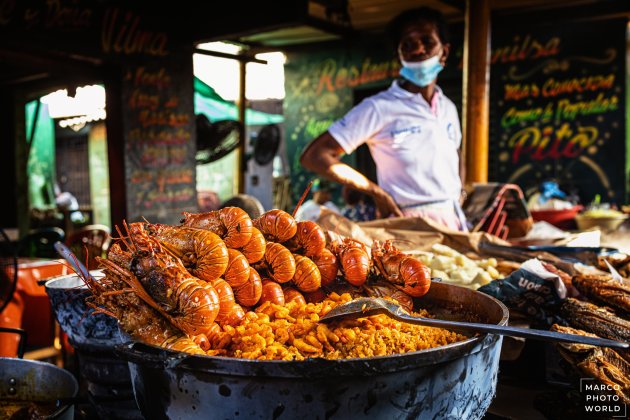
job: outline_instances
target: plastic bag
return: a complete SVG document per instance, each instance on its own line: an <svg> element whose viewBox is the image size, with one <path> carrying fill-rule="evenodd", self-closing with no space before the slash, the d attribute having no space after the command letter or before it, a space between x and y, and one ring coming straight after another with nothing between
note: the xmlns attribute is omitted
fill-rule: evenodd
<svg viewBox="0 0 630 420"><path fill-rule="evenodd" d="M496 280L477 289L502 301L509 309L518 311L530 318L550 325L557 321L556 311L561 303L567 296L567 288L559 276L546 270L539 259L533 259L524 262L520 268L504 279Z"/></svg>

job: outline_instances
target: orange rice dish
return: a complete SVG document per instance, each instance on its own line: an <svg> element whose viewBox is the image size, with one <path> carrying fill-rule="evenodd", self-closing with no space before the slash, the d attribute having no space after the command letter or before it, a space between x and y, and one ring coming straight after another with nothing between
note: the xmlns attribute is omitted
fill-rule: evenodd
<svg viewBox="0 0 630 420"><path fill-rule="evenodd" d="M360 358L398 354L423 350L446 345L467 339L464 335L438 328L407 324L390 318L384 315L377 315L327 324L318 322L320 318L336 306L352 299L348 293L340 295L332 293L321 303L304 305L296 302L290 302L283 306L266 302L253 311L247 312L245 317L237 327L225 326L224 331L231 335L231 342L226 348L206 351L206 355L216 355L259 360L302 360L315 357L329 359ZM414 314L418 316L431 316L426 311L422 310Z"/></svg>

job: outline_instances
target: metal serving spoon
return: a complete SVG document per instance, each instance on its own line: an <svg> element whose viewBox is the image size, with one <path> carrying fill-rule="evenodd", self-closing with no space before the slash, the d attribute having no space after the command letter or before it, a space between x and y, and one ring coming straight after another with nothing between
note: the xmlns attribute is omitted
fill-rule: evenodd
<svg viewBox="0 0 630 420"><path fill-rule="evenodd" d="M394 302L381 298L359 298L334 308L320 319L321 323L344 319L355 319L377 314L385 314L395 319L409 323L460 331L482 332L541 340L567 342L625 349L629 348L629 343L606 339L548 331L480 323L453 321L411 316L404 309Z"/></svg>
<svg viewBox="0 0 630 420"><path fill-rule="evenodd" d="M94 280L92 276L87 268L78 258L67 245L58 241L54 243L54 247L58 254L62 257L69 263L76 273L80 275L84 278L90 278Z"/></svg>

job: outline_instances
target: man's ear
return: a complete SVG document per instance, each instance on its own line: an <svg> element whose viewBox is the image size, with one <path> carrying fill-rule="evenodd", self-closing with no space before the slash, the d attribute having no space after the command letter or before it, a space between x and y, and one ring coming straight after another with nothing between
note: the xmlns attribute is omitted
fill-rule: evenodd
<svg viewBox="0 0 630 420"><path fill-rule="evenodd" d="M450 50L450 43L446 43L448 44L443 44L442 53L440 59L440 63L444 66L445 66Z"/></svg>

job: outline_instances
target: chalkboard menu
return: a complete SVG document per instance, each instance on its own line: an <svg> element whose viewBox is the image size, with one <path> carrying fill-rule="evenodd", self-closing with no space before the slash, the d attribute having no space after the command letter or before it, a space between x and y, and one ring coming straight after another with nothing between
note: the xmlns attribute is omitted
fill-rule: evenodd
<svg viewBox="0 0 630 420"><path fill-rule="evenodd" d="M165 32L166 24L169 20L169 16L162 16L158 13L146 13L142 4L135 2L76 0L0 0L0 35L16 47L31 44L38 45L41 49L53 43L55 52L60 51L85 54L85 58L104 55L117 56L147 56L160 57L169 55L169 45L178 34L177 31Z"/></svg>
<svg viewBox="0 0 630 420"><path fill-rule="evenodd" d="M123 120L125 143L125 170L127 189L127 217L130 222L144 218L155 223L177 223L183 211L196 210L195 171L194 161L196 142L193 106L193 84L192 51L186 51L158 60L144 60L126 65L123 81Z"/></svg>
<svg viewBox="0 0 630 420"><path fill-rule="evenodd" d="M589 203L598 193L603 200L620 204L624 202L627 187L625 173L627 143L625 118L626 36L626 20L608 20L607 21L570 23L521 27L506 26L493 29L493 40L491 73L490 144L490 180L519 184L528 194L534 192L543 180L556 179L563 190L577 194L583 203Z"/></svg>

